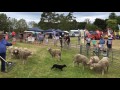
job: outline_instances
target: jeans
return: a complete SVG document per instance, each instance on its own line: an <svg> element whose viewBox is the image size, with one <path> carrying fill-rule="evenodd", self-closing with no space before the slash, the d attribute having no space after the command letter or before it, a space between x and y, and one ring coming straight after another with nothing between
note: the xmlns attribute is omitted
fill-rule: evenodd
<svg viewBox="0 0 120 90"><path fill-rule="evenodd" d="M4 72L5 70L5 60L4 62L1 58L1 71ZM0 53L0 56L4 59L6 59L6 53Z"/></svg>

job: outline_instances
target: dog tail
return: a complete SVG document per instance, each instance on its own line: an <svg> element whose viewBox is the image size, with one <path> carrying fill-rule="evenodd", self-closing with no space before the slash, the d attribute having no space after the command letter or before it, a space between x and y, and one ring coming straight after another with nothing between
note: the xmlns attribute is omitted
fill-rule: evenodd
<svg viewBox="0 0 120 90"><path fill-rule="evenodd" d="M53 68L54 67L51 67L51 71Z"/></svg>

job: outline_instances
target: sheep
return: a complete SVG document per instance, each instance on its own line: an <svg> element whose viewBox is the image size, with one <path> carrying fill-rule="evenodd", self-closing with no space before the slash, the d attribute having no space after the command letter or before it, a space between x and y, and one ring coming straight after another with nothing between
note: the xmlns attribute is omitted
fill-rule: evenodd
<svg viewBox="0 0 120 90"><path fill-rule="evenodd" d="M59 59L60 61L61 59L61 50L59 49L54 49L50 48L49 47L48 52L51 54L52 58L57 56Z"/></svg>
<svg viewBox="0 0 120 90"><path fill-rule="evenodd" d="M9 49L8 47L8 52L10 52L12 57L16 58L17 59L22 59L23 60L23 64L26 59L27 61L28 56L32 55L33 53L26 48L24 48L18 47L20 48L16 47L10 47Z"/></svg>
<svg viewBox="0 0 120 90"><path fill-rule="evenodd" d="M25 60L27 60L28 56L32 55L32 52L27 49L23 48L25 49L20 49L19 52L19 58L23 60L23 64L25 64Z"/></svg>
<svg viewBox="0 0 120 90"><path fill-rule="evenodd" d="M17 47L15 47L11 46L7 48L9 55L10 53L10 58L12 58L14 54L13 53L17 51L15 50L19 48Z"/></svg>
<svg viewBox="0 0 120 90"><path fill-rule="evenodd" d="M19 48L17 47L16 46L13 50L12 55L17 59L19 59Z"/></svg>
<svg viewBox="0 0 120 90"><path fill-rule="evenodd" d="M94 56L90 57L90 59L88 63L87 64L89 65L94 63L98 63L100 60L98 56Z"/></svg>
<svg viewBox="0 0 120 90"><path fill-rule="evenodd" d="M85 56L80 54L76 54L74 57L73 61L74 67L76 62L77 63L79 67L79 63L82 63L83 67L83 71L86 65L87 67L88 58Z"/></svg>
<svg viewBox="0 0 120 90"><path fill-rule="evenodd" d="M108 73L109 63L109 58L107 57L103 57L98 63L94 63L90 65L90 69L93 70L97 70L98 72L98 70L102 71L102 75L104 75L105 71L105 69Z"/></svg>

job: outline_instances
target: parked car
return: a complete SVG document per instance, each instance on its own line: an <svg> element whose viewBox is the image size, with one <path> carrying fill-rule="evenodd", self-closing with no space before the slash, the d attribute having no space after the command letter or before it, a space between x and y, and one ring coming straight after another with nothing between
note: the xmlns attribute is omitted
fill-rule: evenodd
<svg viewBox="0 0 120 90"><path fill-rule="evenodd" d="M97 35L96 31L89 31L90 35L90 36L91 39L95 38L95 40L99 40L100 38L98 34Z"/></svg>

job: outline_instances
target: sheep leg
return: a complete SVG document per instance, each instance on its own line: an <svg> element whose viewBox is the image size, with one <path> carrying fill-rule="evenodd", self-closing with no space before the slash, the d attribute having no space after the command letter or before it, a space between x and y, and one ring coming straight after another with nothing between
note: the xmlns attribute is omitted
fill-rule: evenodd
<svg viewBox="0 0 120 90"><path fill-rule="evenodd" d="M77 62L78 67L79 67L79 63Z"/></svg>
<svg viewBox="0 0 120 90"><path fill-rule="evenodd" d="M24 61L23 59L23 63L24 65Z"/></svg>
<svg viewBox="0 0 120 90"><path fill-rule="evenodd" d="M104 68L102 71L102 75L104 75Z"/></svg>
<svg viewBox="0 0 120 90"><path fill-rule="evenodd" d="M73 68L75 65L75 61L73 61Z"/></svg>
<svg viewBox="0 0 120 90"><path fill-rule="evenodd" d="M83 69L84 71L84 67L83 65Z"/></svg>
<svg viewBox="0 0 120 90"><path fill-rule="evenodd" d="M107 71L108 73L109 66L107 66Z"/></svg>
<svg viewBox="0 0 120 90"><path fill-rule="evenodd" d="M85 69L85 65L83 61L82 66L83 64L83 71Z"/></svg>
<svg viewBox="0 0 120 90"><path fill-rule="evenodd" d="M61 52L59 55L61 61Z"/></svg>

